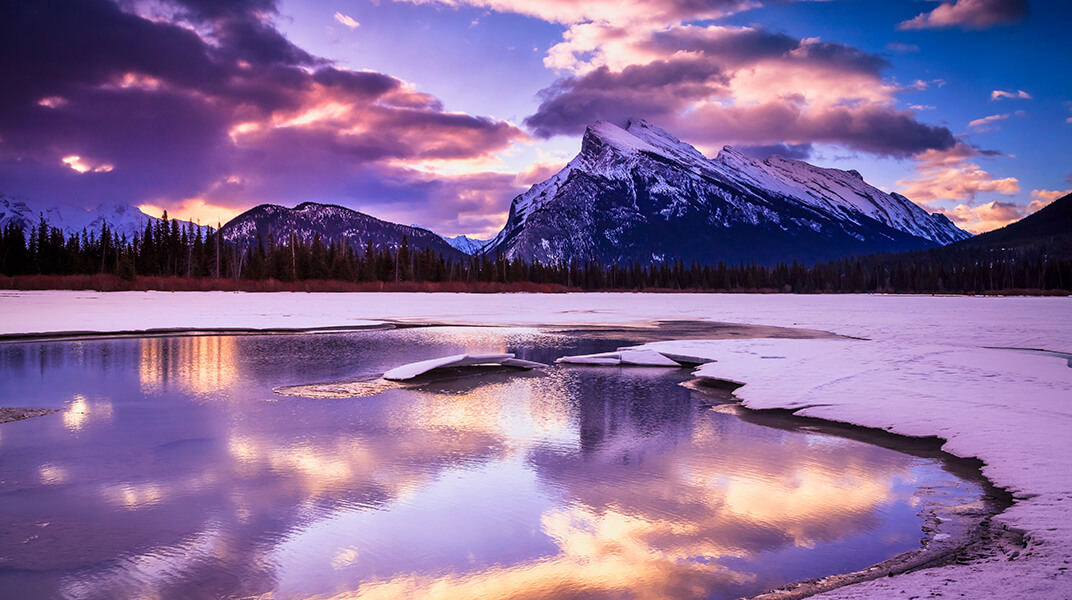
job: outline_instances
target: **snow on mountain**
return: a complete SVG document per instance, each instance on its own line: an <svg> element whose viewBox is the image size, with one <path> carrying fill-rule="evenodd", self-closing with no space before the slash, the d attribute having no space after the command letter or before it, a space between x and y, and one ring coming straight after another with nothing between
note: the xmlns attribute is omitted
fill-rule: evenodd
<svg viewBox="0 0 1072 600"><path fill-rule="evenodd" d="M857 172L823 168L775 156L765 161L754 160L728 147L711 160L690 145L643 120L632 119L624 128L602 120L587 128L580 153L559 172L514 199L505 228L485 246L485 250L544 261L599 259L604 262L637 260L642 262L679 259L710 263L722 260L766 263L797 260L810 262L857 254L932 247L971 237L940 215L931 215L899 194L888 194L866 183Z"/></svg>
<svg viewBox="0 0 1072 600"><path fill-rule="evenodd" d="M130 240L136 235L142 235L147 223L159 221L161 219L143 213L136 206L121 204L101 205L93 209L82 209L78 207L63 205L47 207L41 210L34 210L26 202L0 195L0 228L14 222L23 227L25 235L29 236L31 230L39 224L42 214L48 226L60 229L66 237L81 235L83 230L92 235L99 235L105 222L111 231Z"/></svg>
<svg viewBox="0 0 1072 600"><path fill-rule="evenodd" d="M444 237L443 239L454 248L468 255L473 255L479 252L488 242L487 240L481 240L469 237L465 235L450 237Z"/></svg>
<svg viewBox="0 0 1072 600"><path fill-rule="evenodd" d="M943 245L971 237L968 233L955 227L943 215L931 215L898 193L888 194L866 183L858 172L818 167L802 161L773 156L764 161L758 161L745 156L726 146L713 161L745 180L754 183L767 190L778 192L803 204L831 213L841 212L849 220L856 214L862 214L906 233Z"/></svg>
<svg viewBox="0 0 1072 600"><path fill-rule="evenodd" d="M0 194L0 229L4 228L13 223L22 227L24 232L28 232L30 228L37 220L36 214L25 202L16 200Z"/></svg>
<svg viewBox="0 0 1072 600"><path fill-rule="evenodd" d="M325 245L340 242L348 243L359 252L363 252L370 241L376 249L398 249L405 238L409 247L415 250L429 249L448 258L460 258L462 254L436 234L426 229L388 222L342 206L305 202L293 208L267 204L257 206L236 217L223 226L221 232L224 240L248 248L261 243L267 245L270 240L283 245L293 235L305 243L310 243L318 234Z"/></svg>

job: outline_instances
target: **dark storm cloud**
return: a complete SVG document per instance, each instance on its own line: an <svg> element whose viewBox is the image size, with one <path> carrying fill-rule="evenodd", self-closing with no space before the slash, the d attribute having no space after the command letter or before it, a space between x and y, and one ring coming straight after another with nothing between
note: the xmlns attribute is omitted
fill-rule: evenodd
<svg viewBox="0 0 1072 600"><path fill-rule="evenodd" d="M477 158L502 149L525 135L508 123L444 111L438 98L413 91L398 79L379 73L349 71L334 67L289 43L268 21L275 2L184 0L170 15L188 19L187 24L140 17L107 0L36 0L0 3L0 89L0 179L6 191L44 202L166 202L201 196L230 207L260 201L294 202L306 198L303 189L338 202L373 179L378 169L405 174L382 161ZM79 156L80 174L60 160Z"/></svg>
<svg viewBox="0 0 1072 600"><path fill-rule="evenodd" d="M174 3L187 9L189 18L200 20L213 20L223 18L244 18L258 14L271 13L277 11L277 0L175 0Z"/></svg>
<svg viewBox="0 0 1072 600"><path fill-rule="evenodd" d="M734 149L745 155L758 160L765 160L770 157L776 155L784 158L798 160L806 160L810 157L814 147L811 143L795 144L788 144L780 143L778 144L734 146Z"/></svg>
<svg viewBox="0 0 1072 600"><path fill-rule="evenodd" d="M760 28L744 28L736 29L681 26L654 33L644 47L667 53L683 51L701 53L715 61L726 70L752 64L762 60L779 58L804 63L816 64L851 72L871 73L877 76L890 65L883 57L842 44L812 40L802 40Z"/></svg>
<svg viewBox="0 0 1072 600"><path fill-rule="evenodd" d="M203 41L193 31L145 20L122 12L112 3L102 0L36 0L32 2L0 2L0 51L5 58L0 63L0 76L5 92L0 95L0 102L6 109L51 94L66 93L80 86L97 84L119 74L131 71L168 79L187 86L205 86L222 80L227 72L212 60Z"/></svg>
<svg viewBox="0 0 1072 600"><path fill-rule="evenodd" d="M799 103L789 99L754 106L725 108L711 107L698 112L693 122L697 124L698 140L702 140L705 131L712 141L727 139L752 140L761 143L775 143L783 141L798 143L832 143L883 156L906 157L928 150L943 150L951 148L957 143L950 129L919 123L912 112L893 110L883 106L867 105L854 107L836 106L818 110L803 110Z"/></svg>
<svg viewBox="0 0 1072 600"><path fill-rule="evenodd" d="M315 82L327 87L339 88L352 95L371 98L377 97L399 88L399 80L389 76L373 72L358 72L341 70L331 67L319 69L312 78Z"/></svg>
<svg viewBox="0 0 1072 600"><path fill-rule="evenodd" d="M1016 23L1028 15L1028 0L956 0L944 2L930 12L923 13L910 20L901 23L898 28L903 30L920 29L938 29L956 27L967 29L984 29L999 25Z"/></svg>
<svg viewBox="0 0 1072 600"><path fill-rule="evenodd" d="M883 57L841 44L817 41L811 41L806 43L802 43L789 54L796 60L814 63L845 72L854 72L865 73L879 76L884 69L890 67L890 63Z"/></svg>
<svg viewBox="0 0 1072 600"><path fill-rule="evenodd" d="M542 101L536 113L523 121L537 136L544 137L582 132L587 125L597 120L622 121L632 116L655 118L675 112L692 101L720 93L725 88L727 81L721 74L719 68L704 58L687 57L654 62L644 65L630 65L618 73L602 67L582 76L563 79L541 92Z"/></svg>

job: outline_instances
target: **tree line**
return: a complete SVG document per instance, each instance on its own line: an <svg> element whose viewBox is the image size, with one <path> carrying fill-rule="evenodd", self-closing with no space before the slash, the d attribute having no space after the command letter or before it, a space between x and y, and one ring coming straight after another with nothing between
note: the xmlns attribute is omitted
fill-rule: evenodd
<svg viewBox="0 0 1072 600"><path fill-rule="evenodd" d="M942 248L903 254L861 256L813 265L795 263L770 266L685 263L681 260L656 263L605 264L590 260L545 264L483 254L459 259L443 256L429 249L412 249L405 237L396 248L354 247L340 241L325 243L318 234L307 242L294 235L285 240L263 239L252 248L226 242L218 230L169 219L165 216L150 223L130 240L104 225L99 232L84 231L69 237L43 219L28 232L13 222L0 230L0 274L8 276L33 275L112 275L131 282L140 277L164 277L213 280L297 282L301 281L378 282L532 283L585 291L620 290L761 291L811 293L885 292L894 293L984 293L1005 290L1037 290L1045 292L1072 289L1072 253L1041 242L1015 248Z"/></svg>

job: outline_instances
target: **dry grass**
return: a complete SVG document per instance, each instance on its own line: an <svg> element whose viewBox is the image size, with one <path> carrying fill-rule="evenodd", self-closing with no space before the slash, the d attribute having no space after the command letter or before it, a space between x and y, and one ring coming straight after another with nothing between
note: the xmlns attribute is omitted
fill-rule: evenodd
<svg viewBox="0 0 1072 600"><path fill-rule="evenodd" d="M558 284L540 284L528 282L501 283L497 282L350 282L330 280L312 280L288 282L271 279L258 281L225 279L169 277L138 277L131 282L112 275L93 275L40 275L0 276L0 289L29 290L162 291L232 291L255 292L347 292L500 293L553 293L580 292L581 288L571 288ZM635 292L669 294L676 293L746 293L775 294L784 291L772 288L750 289L686 289L646 288L641 290L631 289L617 289L597 290L608 292ZM995 296L1067 296L1072 294L1069 290L1005 289L982 292L978 295ZM915 293L910 291L883 290L883 293ZM962 292L942 292L949 295L976 295Z"/></svg>

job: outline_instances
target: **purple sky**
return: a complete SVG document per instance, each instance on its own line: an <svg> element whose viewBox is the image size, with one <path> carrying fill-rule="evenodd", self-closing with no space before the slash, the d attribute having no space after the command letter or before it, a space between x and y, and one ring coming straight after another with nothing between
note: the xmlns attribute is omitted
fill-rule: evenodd
<svg viewBox="0 0 1072 600"><path fill-rule="evenodd" d="M858 170L875 186L898 192L978 233L1021 217L1072 188L1072 167L1067 141L1072 131L1071 45L1064 30L1072 10L1056 0L831 1L746 0L315 0L34 0L0 5L0 193L27 200L31 205L129 203L215 224L259 203L329 202L345 205L387 220L424 226L446 235L491 235L503 225L512 196L550 175L576 152L586 123L644 117L712 155L729 143L761 157L774 152L826 166Z"/></svg>

